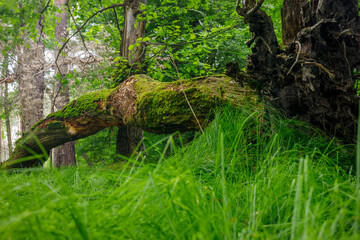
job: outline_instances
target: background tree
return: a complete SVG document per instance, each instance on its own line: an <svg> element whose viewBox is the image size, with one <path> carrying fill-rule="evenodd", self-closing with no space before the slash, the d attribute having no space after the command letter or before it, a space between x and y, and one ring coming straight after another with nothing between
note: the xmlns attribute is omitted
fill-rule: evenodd
<svg viewBox="0 0 360 240"><path fill-rule="evenodd" d="M145 21L139 21L138 16L141 16L141 8L143 8L147 1L145 0L134 0L125 2L124 9L124 24L122 32L122 36L120 53L124 60L130 69L129 73L132 74L137 73L141 73L143 68L143 60L145 56L145 48L140 40L140 44L137 40L145 38ZM116 147L117 153L128 157L132 154L143 137L143 130L125 125L123 126L119 126L118 131ZM141 144L140 149L141 151L143 148L143 144Z"/></svg>
<svg viewBox="0 0 360 240"><path fill-rule="evenodd" d="M44 112L44 102L43 104L45 86L44 79L45 71L44 66L46 65L45 58L44 36L43 33L44 16L41 12L45 6L44 1L39 1L35 17L39 18L36 23L36 33L34 35L26 30L22 33L22 42L18 48L17 59L17 67L19 87L20 108L21 124L21 132L24 133L30 130L31 126L43 118ZM21 24L24 28L23 18ZM19 8L22 8L22 4L20 4Z"/></svg>
<svg viewBox="0 0 360 240"><path fill-rule="evenodd" d="M304 1L285 1L282 13L284 20L282 33L280 23L280 13L281 1L246 1L234 11L234 1L175 1L171 0L161 1L150 1L135 11L136 22L133 26L136 31L144 20L146 24L146 35L138 34L134 43L124 48L126 37L120 28L127 20L120 15L126 15L126 8L140 1L126 1L122 3L115 3L111 1L79 1L67 5L69 12L72 13L73 25L69 25L72 33L72 38L67 41L70 45L103 46L104 51L93 48L89 51L72 49L79 52L89 52L94 58L80 59L86 63L95 62L84 68L80 68L81 60L73 64L74 74L68 74L68 81L76 86L72 91L73 96L86 91L113 86L139 68L123 63L119 54L131 61L123 52L142 49L143 64L141 70L159 81L172 81L181 78L186 78L224 72L228 64L240 81L244 80L257 89L266 102L282 110L290 117L297 116L302 120L309 121L329 133L351 142L354 134L354 121L357 112L353 97L355 93L354 86L358 62L357 48L358 42L357 32L358 6L355 2L337 5L348 11L335 14L334 10L328 3L338 4L338 1L321 2L313 1L311 5ZM252 51L247 65L245 39L250 39L247 43ZM344 66L332 71L332 64L338 60ZM56 31L46 27L45 34L50 38ZM279 38L288 44L283 50L278 43ZM102 66L96 58L101 53L103 57ZM294 23L296 27L290 29L286 22ZM247 75L239 73L247 66ZM341 71L342 67L346 67L348 76ZM329 46L333 55L326 55ZM55 10L49 7L49 12ZM346 14L345 18L339 15ZM273 22L269 15L275 19ZM47 47L51 49L50 43Z"/></svg>
<svg viewBox="0 0 360 240"><path fill-rule="evenodd" d="M59 48L57 47L55 49L55 56L58 56L57 60L56 77L55 90L54 103L53 107L57 110L61 109L68 103L70 98L69 94L69 90L68 83L66 77L67 72L68 74L68 65L67 60L65 54L67 54L66 48L59 56ZM68 0L55 0L54 4L57 9L55 13L55 17L57 18L57 23L55 29L55 38L57 46L62 46L61 45L67 37L68 17L68 12L67 8ZM68 142L63 145L53 150L53 165L56 167L74 165L76 165L75 148L74 142Z"/></svg>

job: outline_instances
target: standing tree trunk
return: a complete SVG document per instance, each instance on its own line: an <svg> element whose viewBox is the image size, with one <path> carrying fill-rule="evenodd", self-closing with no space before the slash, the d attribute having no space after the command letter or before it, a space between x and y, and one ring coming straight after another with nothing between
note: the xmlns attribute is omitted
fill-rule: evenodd
<svg viewBox="0 0 360 240"><path fill-rule="evenodd" d="M42 41L42 32L41 25L44 17L42 14L37 23L37 31L40 37L35 43L31 38L28 42L29 49L24 45L18 54L19 64L18 68L19 82L20 107L21 123L21 132L24 133L31 129L30 127L43 118L43 103L45 86L44 81L44 66L45 62L44 45Z"/></svg>
<svg viewBox="0 0 360 240"><path fill-rule="evenodd" d="M8 92L8 84L9 83L5 82L4 97L4 103L5 121L7 135L8 145L8 149L9 155L12 151L12 138L11 133L10 110Z"/></svg>
<svg viewBox="0 0 360 240"><path fill-rule="evenodd" d="M8 92L8 83L9 82L5 81L4 86L4 100L3 105L4 103L5 122L7 135L8 145L8 149L9 153L12 152L12 143L11 126L10 117L11 119L10 112L10 108ZM9 73L8 69L9 65L9 62L8 55L4 55L4 60L2 68L2 74L5 78L8 77Z"/></svg>
<svg viewBox="0 0 360 240"><path fill-rule="evenodd" d="M2 118L0 118L0 162L2 162L2 152L5 150L2 147ZM1 83L0 85L0 112L2 112L2 103L1 99L3 98L2 87ZM5 156L4 159L5 161Z"/></svg>
<svg viewBox="0 0 360 240"><path fill-rule="evenodd" d="M145 48L141 45L130 50L129 47L136 44L137 39L144 37L145 31L145 22L141 21L139 22L137 17L140 13L140 7L142 4L146 4L147 0L135 0L133 1L129 1L125 4L124 9L124 27L122 36L121 51L121 55L127 60L132 73L141 73L141 66L144 55ZM143 137L143 131L140 129L128 126L119 126L117 137L116 149L119 154L129 157L132 154ZM143 144L140 145L140 150L144 148Z"/></svg>
<svg viewBox="0 0 360 240"><path fill-rule="evenodd" d="M66 63L66 59L61 53L58 59L58 63L59 69L56 69L55 76L61 76L61 79L57 79L55 86L55 92L54 107L58 110L64 107L69 101L69 87L62 84L65 76L68 72L68 64ZM53 152L53 165L56 167L74 165L76 165L75 150L74 142L67 142L59 147L55 148ZM54 0L55 7L59 10L55 13L55 17L60 19L57 23L55 29L56 41L58 45L62 43L66 38L67 34L67 30L68 14L66 6L67 2L66 0ZM59 50L56 46L55 54L56 56ZM65 48L62 52L66 52Z"/></svg>
<svg viewBox="0 0 360 240"><path fill-rule="evenodd" d="M248 72L256 76L257 82L254 84L266 102L285 113L289 117L297 116L299 120L310 122L331 136L336 136L350 143L355 141L355 125L357 117L357 106L355 84L356 77L355 73L360 67L360 25L359 10L357 0L314 0L310 1L304 0L285 0L282 11L284 45L287 44L284 52L279 50L271 19L260 8L263 0L256 2L251 0L242 6L237 5L237 11L249 25L254 37L248 44L255 43L249 58Z"/></svg>

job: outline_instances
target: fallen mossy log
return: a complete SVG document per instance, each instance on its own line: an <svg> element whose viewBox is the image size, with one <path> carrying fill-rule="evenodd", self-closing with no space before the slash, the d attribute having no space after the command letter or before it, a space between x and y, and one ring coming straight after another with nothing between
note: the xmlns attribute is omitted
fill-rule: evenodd
<svg viewBox="0 0 360 240"><path fill-rule="evenodd" d="M1 169L37 166L41 161L41 156L46 156L51 149L67 142L90 136L107 127L127 125L137 127L153 133L169 133L177 131L182 132L199 129L199 124L204 128L211 120L211 110L223 104L229 104L240 106L249 102L256 102L256 94L252 90L242 87L232 79L224 75L220 75L209 77L201 77L193 79L173 82L161 82L155 81L145 75L135 75L120 84L117 88L89 93L71 102L59 111L51 114L33 126L30 131L16 142L16 147L9 159L2 164Z"/></svg>

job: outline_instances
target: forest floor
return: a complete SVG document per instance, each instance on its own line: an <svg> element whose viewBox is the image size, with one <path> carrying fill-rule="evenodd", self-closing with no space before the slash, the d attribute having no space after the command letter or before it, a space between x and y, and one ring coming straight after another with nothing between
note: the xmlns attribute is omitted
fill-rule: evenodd
<svg viewBox="0 0 360 240"><path fill-rule="evenodd" d="M204 135L199 135L191 142L184 146L172 135L162 137L147 146L148 155L139 154L124 162L105 165L101 162L90 168L83 161L76 167L60 169L38 168L15 172L7 171L0 172L0 239L277 239L360 239L360 198L356 182L354 146L344 146L333 140L323 137L321 133L304 123L273 116L270 124L264 120L262 112L248 106L238 110L225 108L217 112L215 120L205 130Z"/></svg>

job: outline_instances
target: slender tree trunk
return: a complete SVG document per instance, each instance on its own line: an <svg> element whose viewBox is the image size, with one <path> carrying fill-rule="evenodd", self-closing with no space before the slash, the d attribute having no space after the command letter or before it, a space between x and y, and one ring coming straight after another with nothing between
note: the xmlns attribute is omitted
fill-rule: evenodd
<svg viewBox="0 0 360 240"><path fill-rule="evenodd" d="M142 73L141 70L142 66L141 65L144 55L144 48L142 45L131 50L129 50L130 45L135 45L137 39L144 37L145 31L145 21L138 22L138 16L141 12L140 11L140 7L142 4L146 4L147 0L135 0L133 1L128 1L124 8L124 26L122 38L121 49L121 55L127 60L132 72L135 73ZM125 156L129 156L132 154L143 137L143 130L128 126L119 126L117 137L116 149L118 153ZM145 149L142 143L139 150Z"/></svg>
<svg viewBox="0 0 360 240"><path fill-rule="evenodd" d="M11 113L9 101L8 90L8 83L9 82L5 81L4 86L4 99L3 103L4 105L5 121L7 136L9 153L10 152L12 151L12 141L11 130L11 126L10 117L11 119L10 113ZM2 69L2 75L6 77L10 76L9 75L9 71L8 69L9 65L9 62L8 55L5 55L4 58Z"/></svg>
<svg viewBox="0 0 360 240"><path fill-rule="evenodd" d="M3 159L6 160L7 159L6 152L5 139L3 139L1 143L3 151Z"/></svg>
<svg viewBox="0 0 360 240"><path fill-rule="evenodd" d="M6 159L7 159L6 152L5 139L3 139L1 145L2 143L3 151L3 158Z"/></svg>
<svg viewBox="0 0 360 240"><path fill-rule="evenodd" d="M2 154L4 150L2 146L2 118L0 118L0 162L2 162L3 156L2 158ZM4 98L3 97L2 89L2 85L0 83L0 99ZM2 101L0 101L0 112L2 112Z"/></svg>
<svg viewBox="0 0 360 240"><path fill-rule="evenodd" d="M66 62L66 58L61 54L58 59L58 63L59 69L56 69L56 75L61 76L61 80L57 79L55 86L55 102L54 107L58 110L64 107L69 101L69 87L61 83L64 77L68 72L68 65ZM55 29L56 41L58 45L61 45L64 40L67 36L67 32L68 14L66 5L68 1L64 0L54 0L55 7L59 10L55 13L55 17L60 19L57 23ZM55 167L74 165L76 165L75 150L74 142L68 142L63 145L54 149L53 154L53 163ZM55 56L57 54L60 48L56 47ZM62 52L66 54L66 48Z"/></svg>
<svg viewBox="0 0 360 240"><path fill-rule="evenodd" d="M12 138L11 133L10 110L8 94L8 84L9 83L5 82L4 97L4 104L5 120L7 135L8 145L8 149L9 153L12 152Z"/></svg>

